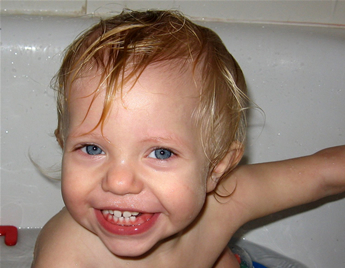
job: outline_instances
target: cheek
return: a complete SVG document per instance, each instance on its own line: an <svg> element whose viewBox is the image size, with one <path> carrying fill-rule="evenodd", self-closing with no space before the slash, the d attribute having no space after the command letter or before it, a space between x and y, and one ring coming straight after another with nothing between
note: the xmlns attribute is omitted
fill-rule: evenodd
<svg viewBox="0 0 345 268"><path fill-rule="evenodd" d="M187 194L189 198L187 198L184 205L188 208L189 212L192 215L198 215L203 206L205 201L206 195L205 187L201 186L197 186L193 188L190 187L192 186L187 185L185 189L186 196Z"/></svg>
<svg viewBox="0 0 345 268"><path fill-rule="evenodd" d="M74 219L77 222L84 227L90 230L92 228L89 222L90 216L93 217L90 210L90 206L88 203L89 197L88 190L81 182L82 176L77 177L73 175L78 175L74 172L69 172L65 171L62 175L62 181L61 188L63 200L66 207L70 214Z"/></svg>
<svg viewBox="0 0 345 268"><path fill-rule="evenodd" d="M171 216L172 216L181 221L187 221L189 222L195 219L199 214L203 207L206 197L206 188L204 180L199 180L194 177L195 181L189 180L177 183L174 185L170 185L169 192L166 192L166 199L167 205L170 209Z"/></svg>
<svg viewBox="0 0 345 268"><path fill-rule="evenodd" d="M180 200L179 209L176 214L181 216L179 217L182 217L186 224L191 224L198 216L201 212L204 205L206 196L205 191L203 187L200 187L192 189L188 186L186 186L186 188L184 192L186 196L182 196Z"/></svg>
<svg viewBox="0 0 345 268"><path fill-rule="evenodd" d="M82 170L80 170L72 165L66 164L68 160L64 158L62 166L61 182L62 180L61 186L62 196L66 206L72 210L73 208L77 208L81 209L81 205L87 200L88 187L87 183L87 179L84 174Z"/></svg>
<svg viewBox="0 0 345 268"><path fill-rule="evenodd" d="M62 195L65 205L69 208L73 205L77 205L80 201L81 196L80 192L80 188L78 188L75 182L75 180L72 180L71 177L72 174L69 174L69 172L63 171L61 181L62 179L61 188Z"/></svg>

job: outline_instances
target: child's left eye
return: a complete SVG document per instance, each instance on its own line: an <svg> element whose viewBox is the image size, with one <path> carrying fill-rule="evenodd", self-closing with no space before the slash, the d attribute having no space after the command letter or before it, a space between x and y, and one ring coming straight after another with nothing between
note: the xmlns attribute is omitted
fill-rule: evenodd
<svg viewBox="0 0 345 268"><path fill-rule="evenodd" d="M148 157L153 158L155 158L161 160L165 160L171 157L173 154L170 150L161 148L157 149L156 149L150 153Z"/></svg>
<svg viewBox="0 0 345 268"><path fill-rule="evenodd" d="M99 147L95 145L86 145L80 149L85 153L89 155L97 155L104 154L103 150Z"/></svg>

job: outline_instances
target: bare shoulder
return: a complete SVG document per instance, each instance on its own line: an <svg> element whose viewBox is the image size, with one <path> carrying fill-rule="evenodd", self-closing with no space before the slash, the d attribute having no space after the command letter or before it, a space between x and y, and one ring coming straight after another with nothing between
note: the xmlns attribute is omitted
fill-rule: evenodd
<svg viewBox="0 0 345 268"><path fill-rule="evenodd" d="M85 230L78 224L72 218L65 208L57 214L44 226L39 235L36 242L34 254L34 260L31 268L50 267L86 267L79 260L80 253L84 244L77 240Z"/></svg>
<svg viewBox="0 0 345 268"><path fill-rule="evenodd" d="M232 216L241 217L242 224L254 219L292 207L308 203L324 197L345 191L345 146L339 146L328 148L311 155L297 158L273 162L242 166L237 167L230 175L221 182L218 188L220 195L229 196L221 202L227 204L221 208L227 211L231 211Z"/></svg>

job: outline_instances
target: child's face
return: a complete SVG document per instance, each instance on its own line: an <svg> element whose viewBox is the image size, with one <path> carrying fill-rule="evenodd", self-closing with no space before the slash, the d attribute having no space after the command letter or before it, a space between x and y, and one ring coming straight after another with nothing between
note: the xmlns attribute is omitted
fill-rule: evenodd
<svg viewBox="0 0 345 268"><path fill-rule="evenodd" d="M91 103L93 97L92 93L98 85L99 76L88 77L80 79L73 85L70 106L70 123L64 148L62 175L62 189L64 200L69 211L77 222L98 236L112 253L124 256L137 256L143 254L163 239L179 232L187 227L196 218L204 204L206 193L211 190L207 185L208 163L199 140L199 132L192 118L192 114L198 103L198 91L194 83L191 70L187 68L183 71L172 69L167 66L158 65L148 67L133 88L125 87L121 98L120 94L114 99L111 111L107 118L102 133L101 126L91 131L99 121L102 112L104 96L103 92ZM132 212L132 214L124 213L119 212Z"/></svg>

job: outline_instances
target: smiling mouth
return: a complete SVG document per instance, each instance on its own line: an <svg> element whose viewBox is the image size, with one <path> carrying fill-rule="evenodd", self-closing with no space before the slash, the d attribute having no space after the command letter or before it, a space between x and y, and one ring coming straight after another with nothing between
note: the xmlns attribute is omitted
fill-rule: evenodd
<svg viewBox="0 0 345 268"><path fill-rule="evenodd" d="M110 210L102 210L102 214L106 221L110 222L109 223L121 226L129 226L127 227L133 226L137 226L142 224L150 220L154 215L155 214L149 213L132 212L128 211Z"/></svg>

